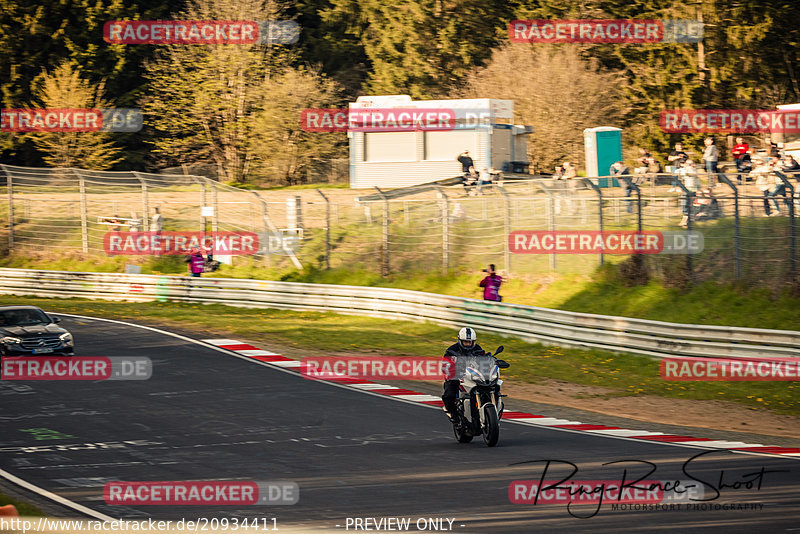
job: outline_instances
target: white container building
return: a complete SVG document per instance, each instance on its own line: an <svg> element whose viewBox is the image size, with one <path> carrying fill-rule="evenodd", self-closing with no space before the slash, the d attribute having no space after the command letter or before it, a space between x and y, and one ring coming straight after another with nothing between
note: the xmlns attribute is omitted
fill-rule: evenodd
<svg viewBox="0 0 800 534"><path fill-rule="evenodd" d="M461 164L455 160L466 149L474 161L476 170L493 168L509 172L519 171L528 164L527 147L527 135L533 132L532 127L513 125L513 100L471 99L414 101L407 95L360 97L348 106L352 117L353 110L379 110L384 113L393 110L441 110L453 114L456 119L455 128L447 130L416 129L396 127L389 131L349 131L350 184L351 188L366 188L376 186L387 189L410 186L454 177L462 174Z"/></svg>

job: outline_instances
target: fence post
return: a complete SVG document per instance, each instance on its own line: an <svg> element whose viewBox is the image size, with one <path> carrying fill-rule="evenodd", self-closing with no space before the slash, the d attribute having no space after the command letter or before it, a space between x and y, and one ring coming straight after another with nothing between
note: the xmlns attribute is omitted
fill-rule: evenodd
<svg viewBox="0 0 800 534"><path fill-rule="evenodd" d="M260 201L262 208L262 216L264 224L265 232L267 238L266 249L268 260L269 258L270 249L269 242L269 232L271 231L275 236L279 238L280 247L288 256L297 269L302 269L303 267L293 251L285 245L282 234L278 230L272 222L268 215L266 201L255 191L251 191Z"/></svg>
<svg viewBox="0 0 800 534"><path fill-rule="evenodd" d="M212 234L216 235L218 231L218 219L219 215L218 204L218 193L216 185L213 181L209 180L212 190L212 203L213 207L212 228Z"/></svg>
<svg viewBox="0 0 800 534"><path fill-rule="evenodd" d="M446 276L449 270L449 198L441 186L436 186L439 197L443 199L443 203L444 207L440 209L442 216L442 274Z"/></svg>
<svg viewBox="0 0 800 534"><path fill-rule="evenodd" d="M201 207L207 205L207 189L205 181L207 179L192 175L188 175L202 187L202 202ZM204 235L206 231L206 218L201 215L201 225Z"/></svg>
<svg viewBox="0 0 800 534"><path fill-rule="evenodd" d="M739 201L739 194L738 189L728 178L725 174L719 174L717 178L732 189L734 196L734 222L735 240L734 244L735 248L735 277L737 280L741 279L741 247L740 224Z"/></svg>
<svg viewBox="0 0 800 534"><path fill-rule="evenodd" d="M602 190L592 180L588 178L583 178L584 182L592 189L597 193L598 197L598 216L599 228L601 235L604 229L603 212L603 199ZM602 266L604 263L604 255L601 248L599 256L599 264Z"/></svg>
<svg viewBox="0 0 800 534"><path fill-rule="evenodd" d="M692 209L695 193L688 190L681 180L677 180L677 184L682 190L686 198L687 226L687 236L691 234L692 229L693 217ZM686 264L688 272L689 285L694 285L693 262L693 254L689 252L686 255Z"/></svg>
<svg viewBox="0 0 800 534"><path fill-rule="evenodd" d="M84 253L88 253L88 232L87 209L87 201L85 183L85 179L78 169L72 168L73 173L77 175L79 179L80 200L81 222L81 227L82 249Z"/></svg>
<svg viewBox="0 0 800 534"><path fill-rule="evenodd" d="M255 195L259 202L261 207L263 231L266 239L264 244L265 256L265 263L267 264L268 268L271 267L270 246L270 231L268 219L267 205L265 201L260 197L256 191L250 191Z"/></svg>
<svg viewBox="0 0 800 534"><path fill-rule="evenodd" d="M330 217L331 213L330 206L330 202L326 195L319 189L315 190L321 195L324 200L326 204L325 233L325 258L326 270L330 270Z"/></svg>
<svg viewBox="0 0 800 534"><path fill-rule="evenodd" d="M7 169L5 165L0 164L0 166L6 176L7 180L8 213L9 227L9 253L14 249L14 218L13 195L13 186L12 175Z"/></svg>
<svg viewBox="0 0 800 534"><path fill-rule="evenodd" d="M547 207L546 211L548 222L548 228L550 232L555 232L556 228L555 219L555 202L554 195L544 183L537 182L537 184L546 194L548 198L547 201ZM551 272L556 269L556 261L554 253L548 253Z"/></svg>
<svg viewBox="0 0 800 534"><path fill-rule="evenodd" d="M786 175L776 170L775 173L789 192L788 210L790 221L790 256L789 260L790 268L790 278L793 284L796 280L797 271L796 264L796 232L795 223L794 200L794 196L795 190Z"/></svg>
<svg viewBox="0 0 800 534"><path fill-rule="evenodd" d="M382 225L382 255L381 270L382 276L388 276L390 271L389 264L390 266L389 251L389 205L388 200L379 187L375 186L375 188L382 199L384 204L383 208Z"/></svg>
<svg viewBox="0 0 800 534"><path fill-rule="evenodd" d="M143 211L142 224L142 228L145 232L149 231L149 213L148 192L146 180L136 171L132 171L133 175L138 178L141 184L142 190L142 207Z"/></svg>
<svg viewBox="0 0 800 534"><path fill-rule="evenodd" d="M511 219L511 206L510 197L505 189L498 185L493 186L500 192L503 197L504 203L504 264L507 272L511 273L511 257L508 237L510 233Z"/></svg>

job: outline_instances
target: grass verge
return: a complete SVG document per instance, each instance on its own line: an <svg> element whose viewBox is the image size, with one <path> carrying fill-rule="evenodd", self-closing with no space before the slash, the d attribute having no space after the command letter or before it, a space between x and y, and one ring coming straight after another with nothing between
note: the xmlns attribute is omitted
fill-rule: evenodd
<svg viewBox="0 0 800 534"><path fill-rule="evenodd" d="M20 516L26 517L42 517L47 515L37 507L12 498L4 494L0 493L0 506L5 506L10 504L15 506Z"/></svg>
<svg viewBox="0 0 800 534"><path fill-rule="evenodd" d="M129 303L94 301L79 299L35 299L19 297L3 297L1 301L6 304L23 303L37 305L49 311L154 323L213 332L215 336L244 337L263 344L267 348L273 343L305 350L318 350L323 353L378 353L388 356L440 356L446 347L454 341L455 330L431 324L322 313L238 308L226 306L172 303ZM609 396L639 396L654 395L662 397L701 400L721 400L739 403L755 409L766 408L776 413L796 415L800 406L800 385L795 382L666 382L659 377L658 361L644 357L593 350L583 350L549 347L483 333L479 343L488 350L502 343L506 348L504 358L513 364L505 373L506 378L532 383L546 378L611 389ZM77 337L76 344L80 352L81 339Z"/></svg>

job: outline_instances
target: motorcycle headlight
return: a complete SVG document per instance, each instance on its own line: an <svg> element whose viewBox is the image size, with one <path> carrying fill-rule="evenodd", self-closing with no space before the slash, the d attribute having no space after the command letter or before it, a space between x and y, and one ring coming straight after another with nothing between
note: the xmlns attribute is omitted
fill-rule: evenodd
<svg viewBox="0 0 800 534"><path fill-rule="evenodd" d="M496 365L494 365L490 375L490 380L496 380L499 376L499 367Z"/></svg>
<svg viewBox="0 0 800 534"><path fill-rule="evenodd" d="M474 381L478 381L483 382L484 378L482 374L476 370L470 367L466 368L468 374Z"/></svg>
<svg viewBox="0 0 800 534"><path fill-rule="evenodd" d="M59 337L62 342L66 345L69 345L73 343L73 337L69 332L62 334Z"/></svg>
<svg viewBox="0 0 800 534"><path fill-rule="evenodd" d="M22 341L18 338L7 336L3 336L5 337L0 338L0 341L5 344L11 345L12 344L18 344Z"/></svg>

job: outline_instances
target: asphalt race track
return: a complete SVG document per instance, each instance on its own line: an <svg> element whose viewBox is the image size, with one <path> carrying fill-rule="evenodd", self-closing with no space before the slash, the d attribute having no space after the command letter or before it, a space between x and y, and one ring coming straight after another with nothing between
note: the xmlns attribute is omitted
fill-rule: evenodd
<svg viewBox="0 0 800 534"><path fill-rule="evenodd" d="M457 444L442 411L313 380L209 347L146 329L103 321L62 316L64 326L75 335L78 356L148 356L153 362L152 379L140 381L0 381L0 469L69 500L111 517L133 519L274 518L278 527L327 528L344 532L349 518L411 518L410 531L417 531L417 519L441 518L445 530L468 533L541 532L800 532L800 458L784 458L719 451L689 460L706 449L602 437L503 422L499 447L487 448L479 436L470 444ZM592 517L594 506L511 504L507 491L513 480L541 478L542 460L554 460L547 479L569 472L554 462L572 462L580 469L574 480L619 480L627 466L627 480L646 474L643 461L653 462L657 469L647 480L687 480L684 470L703 482L707 501L664 510L612 509L608 502ZM288 506L112 506L103 501L103 484L112 481L226 480L292 481L300 485L299 503ZM759 488L751 482L764 469ZM628 464L601 465L626 459Z"/></svg>

